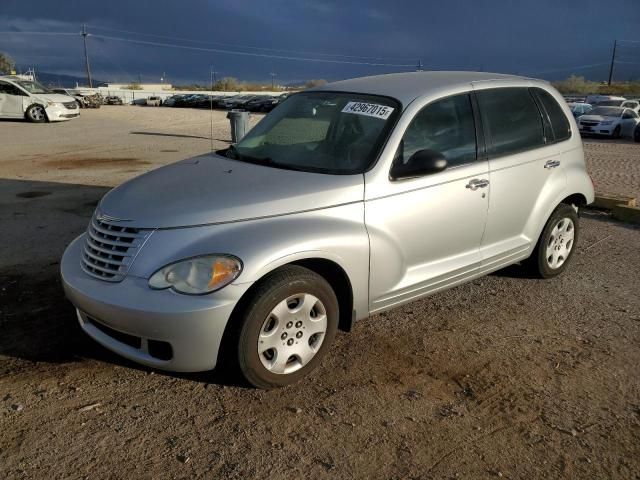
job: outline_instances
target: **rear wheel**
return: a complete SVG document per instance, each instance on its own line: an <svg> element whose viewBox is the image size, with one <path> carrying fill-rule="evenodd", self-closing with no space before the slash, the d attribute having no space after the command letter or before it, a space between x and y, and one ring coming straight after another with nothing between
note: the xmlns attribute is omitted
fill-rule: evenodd
<svg viewBox="0 0 640 480"><path fill-rule="evenodd" d="M634 132L634 140L636 143L640 143L640 124L639 124L635 127Z"/></svg>
<svg viewBox="0 0 640 480"><path fill-rule="evenodd" d="M37 123L41 123L46 121L46 115L45 108L41 105L36 104L29 107L26 112L26 117L30 122Z"/></svg>
<svg viewBox="0 0 640 480"><path fill-rule="evenodd" d="M532 271L542 278L551 278L560 274L565 270L573 254L578 237L578 217L574 208L566 204L561 204L554 211L548 220L539 239L535 249L528 261Z"/></svg>
<svg viewBox="0 0 640 480"><path fill-rule="evenodd" d="M339 311L337 298L332 288L324 278L305 268L297 266L286 266L263 279L248 301L239 321L239 330L235 340L237 365L243 377L253 386L266 389L284 386L296 382L314 369L329 349L337 330Z"/></svg>

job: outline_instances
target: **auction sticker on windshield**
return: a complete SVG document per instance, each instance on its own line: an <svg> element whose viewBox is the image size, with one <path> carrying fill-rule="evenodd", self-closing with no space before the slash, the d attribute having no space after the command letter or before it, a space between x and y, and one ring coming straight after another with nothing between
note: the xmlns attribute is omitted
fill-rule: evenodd
<svg viewBox="0 0 640 480"><path fill-rule="evenodd" d="M377 118L384 119L386 120L394 110L395 108L384 105L375 104L359 102L352 102L348 102L342 110L342 113L350 113L364 115Z"/></svg>

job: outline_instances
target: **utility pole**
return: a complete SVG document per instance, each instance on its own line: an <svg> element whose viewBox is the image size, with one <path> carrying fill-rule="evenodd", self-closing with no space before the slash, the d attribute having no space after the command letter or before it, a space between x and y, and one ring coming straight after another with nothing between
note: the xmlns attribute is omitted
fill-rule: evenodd
<svg viewBox="0 0 640 480"><path fill-rule="evenodd" d="M271 81L272 91L274 91L275 87L275 78L277 75L277 74L272 72L269 74L271 77Z"/></svg>
<svg viewBox="0 0 640 480"><path fill-rule="evenodd" d="M212 84L216 84L217 82L217 71L215 71L213 66L211 66L211 74Z"/></svg>
<svg viewBox="0 0 640 480"><path fill-rule="evenodd" d="M83 24L82 29L81 35L83 36L84 48L85 59L87 79L88 80L89 88L93 88L88 54L87 47L87 36L89 35L86 30L86 24Z"/></svg>
<svg viewBox="0 0 640 480"><path fill-rule="evenodd" d="M611 86L613 74L615 59L617 44L617 40L614 40L614 44L611 61L609 75L608 81L608 85Z"/></svg>
<svg viewBox="0 0 640 480"><path fill-rule="evenodd" d="M422 63L420 58L416 66L416 72L422 72L423 70L423 65Z"/></svg>

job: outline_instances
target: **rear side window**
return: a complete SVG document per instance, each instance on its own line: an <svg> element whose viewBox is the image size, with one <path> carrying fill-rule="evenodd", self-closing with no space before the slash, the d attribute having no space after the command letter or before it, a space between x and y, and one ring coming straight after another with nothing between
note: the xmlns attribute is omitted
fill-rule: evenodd
<svg viewBox="0 0 640 480"><path fill-rule="evenodd" d="M528 88L516 88L483 89L477 92L477 97L484 125L489 138L487 149L490 157L496 157L511 154L541 147L545 144L542 116Z"/></svg>
<svg viewBox="0 0 640 480"><path fill-rule="evenodd" d="M570 125L562 109L553 96L543 89L537 88L533 88L532 90L545 110L548 115L553 135L553 138L556 142L565 140L570 138L571 134ZM548 140L552 140L552 138L548 138Z"/></svg>
<svg viewBox="0 0 640 480"><path fill-rule="evenodd" d="M438 100L428 105L415 116L405 133L395 160L406 163L411 156L419 150L428 149L442 153L447 160L448 166L457 166L475 161L477 148L474 119L469 94L461 94Z"/></svg>

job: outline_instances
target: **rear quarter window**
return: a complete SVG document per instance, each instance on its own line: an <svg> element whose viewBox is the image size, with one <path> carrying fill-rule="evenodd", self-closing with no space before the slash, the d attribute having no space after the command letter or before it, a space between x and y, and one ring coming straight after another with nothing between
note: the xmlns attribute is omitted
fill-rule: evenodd
<svg viewBox="0 0 640 480"><path fill-rule="evenodd" d="M553 137L546 140L551 141L561 141L569 139L571 136L571 130L570 125L561 107L552 95L546 91L540 88L531 88L534 94L548 115Z"/></svg>
<svg viewBox="0 0 640 480"><path fill-rule="evenodd" d="M508 87L483 90L477 91L477 97L485 130L488 135L488 143L487 148L489 157L497 157L525 151L545 146L545 139L542 116L528 88L524 87Z"/></svg>

